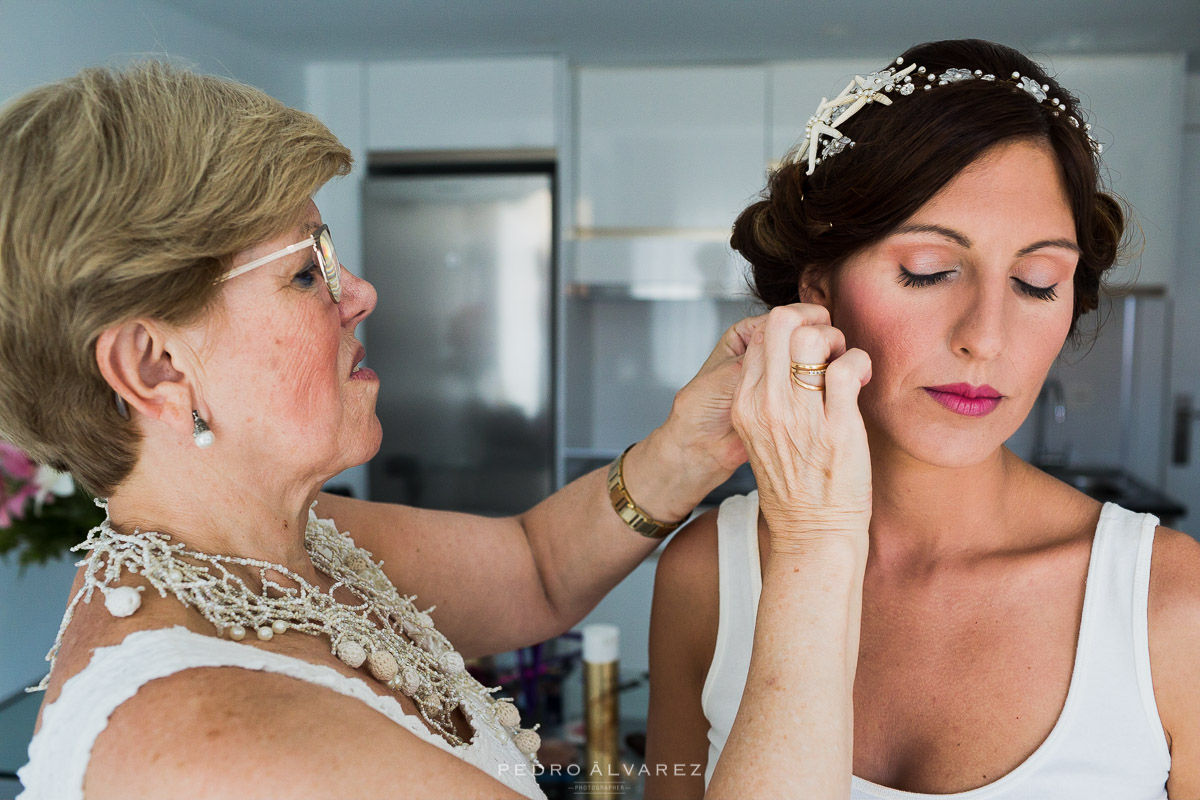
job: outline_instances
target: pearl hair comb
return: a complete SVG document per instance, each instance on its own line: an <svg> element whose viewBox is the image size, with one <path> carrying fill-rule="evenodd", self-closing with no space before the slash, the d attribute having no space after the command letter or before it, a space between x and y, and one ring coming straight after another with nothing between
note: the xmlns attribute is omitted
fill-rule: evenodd
<svg viewBox="0 0 1200 800"><path fill-rule="evenodd" d="M937 75L915 64L904 66L904 58L897 58L894 66L863 76L855 76L843 91L831 101L823 97L815 113L806 123L804 138L794 156L796 162L808 160L807 174L812 175L817 164L855 144L853 140L841 133L840 126L867 104L876 103L892 105L892 95L910 96L918 87L927 92L933 87L968 80L997 81L996 76L977 70L951 68ZM1040 104L1047 102L1049 87L1013 71L1010 79L1002 79L1028 94ZM1091 127L1067 111L1067 104L1056 98L1048 98L1053 116L1065 114L1070 124L1084 129L1095 153L1102 153L1102 147L1090 134ZM822 147L821 137L828 137Z"/></svg>

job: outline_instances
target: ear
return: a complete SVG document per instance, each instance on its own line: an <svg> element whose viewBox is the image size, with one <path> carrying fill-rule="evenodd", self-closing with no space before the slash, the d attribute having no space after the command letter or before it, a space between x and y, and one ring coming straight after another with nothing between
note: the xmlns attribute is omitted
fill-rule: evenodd
<svg viewBox="0 0 1200 800"><path fill-rule="evenodd" d="M832 286L829 272L824 272L816 276L802 274L799 289L799 297L801 302L815 304L823 306L828 310L832 310Z"/></svg>
<svg viewBox="0 0 1200 800"><path fill-rule="evenodd" d="M169 347L167 332L151 320L133 320L104 330L98 338L95 352L98 366L104 378L123 400L130 411L158 421L181 433L190 435L193 428L192 416L194 389L186 374L179 369L173 360Z"/></svg>

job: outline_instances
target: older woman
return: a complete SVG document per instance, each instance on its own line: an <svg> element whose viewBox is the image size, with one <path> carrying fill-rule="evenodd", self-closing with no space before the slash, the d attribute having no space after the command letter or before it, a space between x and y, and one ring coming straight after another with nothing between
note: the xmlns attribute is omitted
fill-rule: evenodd
<svg viewBox="0 0 1200 800"><path fill-rule="evenodd" d="M350 166L349 154L317 120L245 86L151 62L121 71L91 70L20 97L0 114L0 430L40 461L60 467L106 502L107 518L81 546L86 556L54 651L45 705L22 777L28 798L247 797L539 797L532 769L539 737L463 669L463 657L501 651L556 635L577 621L746 455L728 417L741 356L760 321L748 320L730 330L695 380L680 392L669 420L604 473L585 476L518 518L489 519L362 502L319 494L326 479L373 456L380 442L375 373L358 366L365 355L354 331L376 306L374 289L340 265L311 194ZM781 746L764 730L762 749ZM438 608L435 621L413 604Z"/></svg>
<svg viewBox="0 0 1200 800"><path fill-rule="evenodd" d="M857 516L846 519L844 558L832 559L819 587L845 601L832 622L847 626L805 648L796 631L812 627L809 610L788 620L769 594L800 533L814 544L830 538L822 470L832 456L796 433L836 414L813 393L764 406L757 394L740 390L733 409L759 483L759 493L730 499L673 539L658 564L651 634L651 696L648 762L707 764L706 774L653 770L648 797L697 798L710 794L732 764L751 758L763 769L742 797L807 796L795 788L813 768L830 770L854 800L915 798L1135 800L1200 797L1200 544L1144 515L1094 501L1019 459L1003 445L1029 413L1047 373L1082 314L1096 307L1101 276L1115 261L1124 223L1118 204L1099 185L1097 152L1075 99L1039 66L1010 48L974 40L922 44L819 107L797 152L772 174L764 199L747 208L735 224L732 243L752 264L756 289L771 310L760 357L752 344L745 374L784 375L802 344L813 362L791 366L798 380L811 382L819 364L849 345L869 353L874 375L860 396L870 453L869 527ZM747 714L780 663L824 688L832 735L845 735L836 762L813 761L801 734L787 782L778 781L784 765L748 735L763 727L795 739L794 709L805 697L782 692L765 713ZM791 660L764 657L764 643L796 639ZM835 450L835 471L862 468ZM834 646L845 656L839 670L824 660Z"/></svg>

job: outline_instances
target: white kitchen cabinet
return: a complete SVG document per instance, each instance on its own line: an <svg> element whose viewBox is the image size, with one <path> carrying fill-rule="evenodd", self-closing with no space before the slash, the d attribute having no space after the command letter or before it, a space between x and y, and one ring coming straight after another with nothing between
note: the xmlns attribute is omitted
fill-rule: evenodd
<svg viewBox="0 0 1200 800"><path fill-rule="evenodd" d="M556 77L559 62L552 58L499 58L455 61L410 61L370 62L366 68L367 146L370 151L537 149L556 148Z"/></svg>
<svg viewBox="0 0 1200 800"><path fill-rule="evenodd" d="M576 224L581 228L665 229L672 232L702 229L728 231L737 215L764 186L765 148L766 69L761 67L584 68L577 72L577 187Z"/></svg>
<svg viewBox="0 0 1200 800"><path fill-rule="evenodd" d="M567 251L573 265L572 275L568 282L586 287L627 287L634 297L686 298L710 294L735 294L744 290L746 263L728 245L728 231L718 230L706 236L697 231L695 236L645 234L632 236L581 238L568 243Z"/></svg>
<svg viewBox="0 0 1200 800"><path fill-rule="evenodd" d="M1176 258L1181 185L1186 63L1183 53L1133 56L1060 57L1050 60L1063 85L1079 96L1093 126L1093 136L1104 145L1103 161L1111 188L1128 203L1145 236L1145 248L1139 261L1115 271L1109 280L1139 288L1170 287Z"/></svg>

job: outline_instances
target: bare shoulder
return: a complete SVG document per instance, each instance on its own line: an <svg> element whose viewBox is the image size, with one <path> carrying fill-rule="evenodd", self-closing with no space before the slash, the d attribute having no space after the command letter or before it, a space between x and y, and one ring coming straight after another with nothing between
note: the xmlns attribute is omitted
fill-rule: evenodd
<svg viewBox="0 0 1200 800"><path fill-rule="evenodd" d="M1200 678L1200 543L1185 533L1160 526L1156 529L1151 565L1148 605L1149 641L1153 690L1172 755L1171 777L1168 786L1171 798L1200 796L1200 697L1194 689Z"/></svg>
<svg viewBox="0 0 1200 800"><path fill-rule="evenodd" d="M173 598L161 598L142 578L125 575L118 585L141 588L141 604L136 614L126 617L115 617L106 609L104 599L100 591L94 591L89 602L81 600L75 607L71 622L64 632L60 648L52 669L43 707L55 701L68 680L89 665L96 649L118 645L135 632L180 626L196 632L211 635L214 629L197 613L188 609ZM82 587L85 568L80 568L69 596L75 597Z"/></svg>
<svg viewBox="0 0 1200 800"><path fill-rule="evenodd" d="M184 671L145 684L134 697L119 706L94 745L85 781L85 795L89 800L161 798L167 785L172 796L200 799L260 796L303 798L352 797L409 798L442 796L473 797L518 797L492 777L419 737L359 701L309 683L276 674L236 668L203 668Z"/></svg>
<svg viewBox="0 0 1200 800"><path fill-rule="evenodd" d="M719 588L717 514L715 509L703 514L673 537L660 555L656 569L652 622L651 649L673 650L683 658L681 662L701 676L706 672L714 651L719 621Z"/></svg>
<svg viewBox="0 0 1200 800"><path fill-rule="evenodd" d="M709 569L715 577L717 568L717 527L718 509L709 509L683 528L668 541L659 558L659 569L663 569L665 563L668 570L681 570L691 573L697 570Z"/></svg>
<svg viewBox="0 0 1200 800"><path fill-rule="evenodd" d="M650 636L650 697L647 734L646 763L655 769L646 780L646 797L701 797L704 792L703 780L693 767L703 767L707 758L707 723L702 706L703 688L715 650L719 618L719 597L717 511L708 511L674 536L660 556L656 572ZM667 765L688 766L681 774Z"/></svg>
<svg viewBox="0 0 1200 800"><path fill-rule="evenodd" d="M659 556L656 572L655 592L665 592L682 600L705 602L717 600L718 562L717 509L712 509L703 514L672 537Z"/></svg>
<svg viewBox="0 0 1200 800"><path fill-rule="evenodd" d="M1149 595L1149 616L1152 629L1156 628L1162 647L1189 649L1193 656L1200 656L1200 543L1183 532L1160 526L1156 529L1151 564Z"/></svg>

